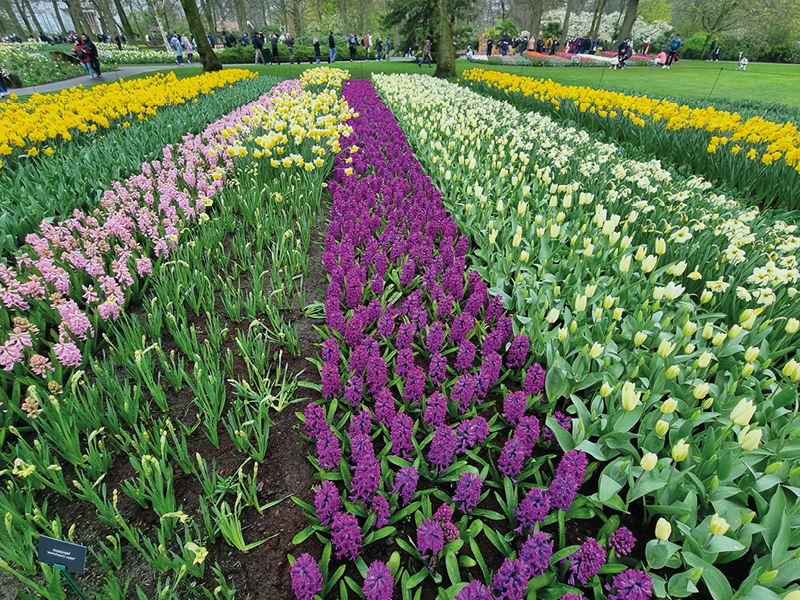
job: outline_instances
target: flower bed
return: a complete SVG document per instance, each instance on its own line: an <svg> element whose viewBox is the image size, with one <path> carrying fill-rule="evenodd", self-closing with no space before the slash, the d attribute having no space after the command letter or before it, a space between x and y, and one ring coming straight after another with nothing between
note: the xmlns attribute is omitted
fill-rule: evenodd
<svg viewBox="0 0 800 600"><path fill-rule="evenodd" d="M143 50L136 46L131 46L123 45L121 50L114 44L97 43L98 52L102 63L106 64L115 65L150 64L171 64L175 62L175 57L174 53L161 50Z"/></svg>
<svg viewBox="0 0 800 600"><path fill-rule="evenodd" d="M577 123L583 127L602 131L616 138L633 143L679 164L686 164L703 173L736 186L755 203L764 202L769 206L791 209L797 208L800 195L800 136L795 125L788 123L775 123L756 116L745 121L736 113L715 110L713 106L692 108L667 101L584 87L566 86L547 80L538 80L490 71L475 69L465 73L465 79L477 90L483 89L499 95L522 107L536 109Z"/></svg>
<svg viewBox="0 0 800 600"><path fill-rule="evenodd" d="M0 43L0 65L10 73L19 76L23 86L34 86L78 76L87 73L82 66L55 60L45 53L38 53L50 47L45 44L33 44L27 43L21 44Z"/></svg>
<svg viewBox="0 0 800 600"><path fill-rule="evenodd" d="M148 162L158 157L164 146L179 142L186 133L199 133L212 122L236 108L257 98L275 84L272 78L255 78L199 96L194 102L161 108L155 115L134 121L132 127L125 127L127 120L115 127L80 134L70 142L71 152L60 152L48 157L42 154L34 159L26 159L12 169L0 169L0 183L8 192L0 202L3 214L0 224L0 254L9 256L18 250L27 235L34 232L44 218L59 219L69 215L76 208L83 209L96 205L105 189L113 183L140 171L142 162Z"/></svg>
<svg viewBox="0 0 800 600"><path fill-rule="evenodd" d="M677 180L657 164L626 160L617 147L593 141L586 133L564 128L537 114L522 115L505 103L486 100L465 89L419 77L378 76L375 85L396 114L426 170L443 192L446 205L476 247L470 260L531 339L532 354L547 363L546 401L567 407L572 433L553 428L562 450L580 449L601 462L597 492L587 498L587 505L616 511L643 510L652 539L645 548L645 561L654 576L654 594L661 596L692 591L700 580L715 600L732 597L736 585L740 594L784 595L798 576L784 570L798 545L792 541L770 556L776 537L772 525L788 517L800 470L793 466L799 454L786 448L788 432L797 425L796 382L800 380L796 344L799 321L792 263L796 262L795 226L765 218L706 190L711 186L699 179ZM737 580L727 564L736 560ZM773 263L768 252L781 250Z"/></svg>

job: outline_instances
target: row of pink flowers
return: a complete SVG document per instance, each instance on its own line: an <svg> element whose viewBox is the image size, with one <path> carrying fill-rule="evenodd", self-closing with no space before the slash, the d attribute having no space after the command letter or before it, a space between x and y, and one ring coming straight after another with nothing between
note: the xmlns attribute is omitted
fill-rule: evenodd
<svg viewBox="0 0 800 600"><path fill-rule="evenodd" d="M88 212L75 210L72 217L59 223L41 222L40 233L27 236L27 245L16 259L16 268L0 264L0 322L8 325L0 334L0 368L12 372L16 365L22 365L38 376L46 379L55 370L54 363L77 368L83 363L83 344L96 336L103 322L119 317L127 301L136 296L142 279L153 272L153 261L166 257L175 249L187 224L201 219L224 184L226 173L234 160L225 150L236 143L234 136L222 136L225 129L246 126L245 119L256 104L271 107L273 98L302 89L297 79L281 83L257 100L242 107L211 124L201 134L185 136L180 144L164 147L161 159L142 164L142 173L113 184L105 193L99 206Z"/></svg>

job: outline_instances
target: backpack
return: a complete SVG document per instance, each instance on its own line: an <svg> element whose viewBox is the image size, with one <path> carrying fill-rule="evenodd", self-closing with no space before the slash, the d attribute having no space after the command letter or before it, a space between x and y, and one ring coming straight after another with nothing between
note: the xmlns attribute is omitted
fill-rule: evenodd
<svg viewBox="0 0 800 600"><path fill-rule="evenodd" d="M82 59L85 55L85 53L83 50L79 49L77 50L76 51L76 56L78 59Z"/></svg>

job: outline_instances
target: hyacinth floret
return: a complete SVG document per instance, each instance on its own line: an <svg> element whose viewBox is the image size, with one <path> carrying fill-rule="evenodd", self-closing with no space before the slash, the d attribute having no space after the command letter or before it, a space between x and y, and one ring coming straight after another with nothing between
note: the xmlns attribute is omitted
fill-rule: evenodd
<svg viewBox="0 0 800 600"><path fill-rule="evenodd" d="M322 591L323 579L316 560L307 553L304 553L295 561L290 570L291 581L293 590L297 600L313 600L314 595Z"/></svg>
<svg viewBox="0 0 800 600"><path fill-rule="evenodd" d="M352 413L350 426L349 427L348 432L351 438L352 439L360 435L366 436L370 436L372 416L368 409L362 406L361 410L354 413Z"/></svg>
<svg viewBox="0 0 800 600"><path fill-rule="evenodd" d="M523 417L526 409L527 395L521 391L516 391L507 394L503 405L505 418L508 423L513 426L517 424L519 419Z"/></svg>
<svg viewBox="0 0 800 600"><path fill-rule="evenodd" d="M609 600L648 600L652 595L653 587L652 578L643 571L631 569L627 569L614 576L611 586L606 586L607 591L614 587L616 593L608 595Z"/></svg>
<svg viewBox="0 0 800 600"><path fill-rule="evenodd" d="M363 392L364 382L362 377L357 375L350 378L346 383L343 396L353 407L360 406L363 396Z"/></svg>
<svg viewBox="0 0 800 600"><path fill-rule="evenodd" d="M329 399L339 394L341 390L341 381L338 367L336 365L328 364L324 364L321 371L322 387L322 394L324 398Z"/></svg>
<svg viewBox="0 0 800 600"><path fill-rule="evenodd" d="M349 560L355 560L360 553L362 546L362 534L356 517L350 513L340 512L334 518L331 526L332 538L332 543L335 550L335 554L337 559L345 557Z"/></svg>
<svg viewBox="0 0 800 600"><path fill-rule="evenodd" d="M372 510L376 517L374 525L375 529L380 529L389 523L390 511L388 502L384 496L376 494L372 501Z"/></svg>
<svg viewBox="0 0 800 600"><path fill-rule="evenodd" d="M342 509L342 505L337 487L331 480L325 480L315 491L315 508L317 518L321 521L322 525L327 526L331 524L335 515L339 513Z"/></svg>
<svg viewBox="0 0 800 600"><path fill-rule="evenodd" d="M532 577L540 577L549 566L553 553L554 542L546 532L538 531L524 542L520 551L520 557L528 566L531 569Z"/></svg>
<svg viewBox="0 0 800 600"><path fill-rule="evenodd" d="M551 507L548 493L544 490L537 487L531 488L515 510L515 514L520 524L516 532L523 533L528 530L533 530L536 524L544 520L549 513Z"/></svg>
<svg viewBox="0 0 800 600"><path fill-rule="evenodd" d="M394 580L389 566L380 561L375 561L368 567L362 590L367 600L391 600Z"/></svg>
<svg viewBox="0 0 800 600"><path fill-rule="evenodd" d="M609 547L613 549L618 556L625 556L629 555L635 546L636 540L631 531L623 526L617 529L609 538L608 543Z"/></svg>
<svg viewBox="0 0 800 600"><path fill-rule="evenodd" d="M492 600L491 592L490 588L485 585L481 582L477 580L473 580L456 594L454 600Z"/></svg>
<svg viewBox="0 0 800 600"><path fill-rule="evenodd" d="M521 438L512 436L505 444L501 452L498 462L498 469L505 475L513 479L521 473L524 461L530 455L530 450Z"/></svg>
<svg viewBox="0 0 800 600"><path fill-rule="evenodd" d="M341 456L341 449L339 439L331 428L327 428L319 434L316 446L318 456L318 460L320 467L327 470L331 470L338 467Z"/></svg>
<svg viewBox="0 0 800 600"><path fill-rule="evenodd" d="M380 482L381 469L380 464L373 456L370 459L363 460L356 465L350 491L353 501L361 499L363 507L370 500L378 489Z"/></svg>
<svg viewBox="0 0 800 600"><path fill-rule="evenodd" d="M315 402L311 400L304 411L306 433L310 439L316 439L321 432L328 428L328 426L323 408Z"/></svg>
<svg viewBox="0 0 800 600"><path fill-rule="evenodd" d="M465 452L472 449L475 445L484 441L489 433L489 425L485 418L481 416L480 416L460 422L456 430L457 435L460 441L459 447L457 453Z"/></svg>
<svg viewBox="0 0 800 600"><path fill-rule="evenodd" d="M464 339L459 345L455 365L456 371L461 372L470 370L473 366L476 352L476 348L474 344L468 340Z"/></svg>
<svg viewBox="0 0 800 600"><path fill-rule="evenodd" d="M502 360L500 356L497 352L492 352L484 357L478 378L478 392L480 397L484 397L499 378L502 367Z"/></svg>
<svg viewBox="0 0 800 600"><path fill-rule="evenodd" d="M571 432L572 426L572 419L560 411L555 411L551 415L558 425L567 432ZM555 435L549 426L545 428L543 435L543 439L547 441L555 441Z"/></svg>
<svg viewBox="0 0 800 600"><path fill-rule="evenodd" d="M527 361L527 355L530 343L528 336L522 335L516 335L513 340L509 349L506 359L506 366L511 368L523 366Z"/></svg>
<svg viewBox="0 0 800 600"><path fill-rule="evenodd" d="M322 345L322 352L321 352L323 363L338 366L340 359L340 349L336 338L332 337L325 340Z"/></svg>
<svg viewBox="0 0 800 600"><path fill-rule="evenodd" d="M466 470L460 477L456 487L456 491L453 497L453 501L456 502L459 508L462 512L466 512L476 507L480 499L482 487L482 480L479 475Z"/></svg>
<svg viewBox="0 0 800 600"><path fill-rule="evenodd" d="M389 428L394 421L396 414L396 407L394 398L389 388L384 386L379 390L375 396L375 416L377 422Z"/></svg>
<svg viewBox="0 0 800 600"><path fill-rule="evenodd" d="M390 438L393 454L402 458L407 459L411 457L411 452L414 448L412 443L413 425L412 419L404 413L397 413L391 427Z"/></svg>
<svg viewBox="0 0 800 600"><path fill-rule="evenodd" d="M408 505L413 495L416 491L419 475L417 471L414 467L407 466L403 466L394 477L393 492L398 493L402 505Z"/></svg>
<svg viewBox="0 0 800 600"><path fill-rule="evenodd" d="M590 538L582 544L578 550L569 557L570 562L569 569L571 574L568 580L569 585L574 585L576 578L582 585L586 585L590 579L596 575L606 562L606 554L603 549L594 538Z"/></svg>
<svg viewBox="0 0 800 600"><path fill-rule="evenodd" d="M435 430L427 457L428 461L437 467L441 470L445 469L451 464L456 451L459 445L459 440L454 430L449 425L442 425Z"/></svg>
<svg viewBox="0 0 800 600"><path fill-rule="evenodd" d="M520 559L513 560L506 558L498 571L495 573L492 584L492 588L497 594L493 596L498 600L519 600L525 597L525 593L531 574L531 570L525 562Z"/></svg>
<svg viewBox="0 0 800 600"><path fill-rule="evenodd" d="M427 517L419 526L417 530L417 548L424 560L435 556L444 548L444 533L440 523Z"/></svg>
<svg viewBox="0 0 800 600"><path fill-rule="evenodd" d="M546 371L537 363L529 367L526 373L523 386L524 391L532 397L534 398L544 390ZM546 400L543 396L542 401Z"/></svg>
<svg viewBox="0 0 800 600"><path fill-rule="evenodd" d="M431 355L431 356L428 374L435 387L439 387L447 380L447 358L442 353L438 351Z"/></svg>

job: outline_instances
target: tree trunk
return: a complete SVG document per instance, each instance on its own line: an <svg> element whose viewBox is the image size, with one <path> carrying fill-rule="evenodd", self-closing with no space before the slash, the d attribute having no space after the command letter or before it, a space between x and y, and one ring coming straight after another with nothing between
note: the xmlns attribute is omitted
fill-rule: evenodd
<svg viewBox="0 0 800 600"><path fill-rule="evenodd" d="M395 24L393 30L393 48L396 50L400 49L400 42L399 25Z"/></svg>
<svg viewBox="0 0 800 600"><path fill-rule="evenodd" d="M58 5L57 0L52 0L53 9L59 25L61 34L66 35L67 31L62 18Z"/></svg>
<svg viewBox="0 0 800 600"><path fill-rule="evenodd" d="M447 8L447 0L438 0L437 5L438 21L437 28L438 36L436 52L436 68L434 73L434 77L446 79L456 77L455 64L455 56L453 46L452 30L450 22L450 17Z"/></svg>
<svg viewBox="0 0 800 600"><path fill-rule="evenodd" d="M348 22L347 17L347 0L337 0L337 4L339 9L339 14L342 32L347 35Z"/></svg>
<svg viewBox="0 0 800 600"><path fill-rule="evenodd" d="M595 4L593 18L592 23L589 34L589 37L593 39L593 38L597 37L601 25L605 7L606 5L606 0L597 0Z"/></svg>
<svg viewBox="0 0 800 600"><path fill-rule="evenodd" d="M19 0L15 0L14 4L22 18L24 25L26 29L20 37L26 39L29 34L33 31L30 23L24 10L20 5Z"/></svg>
<svg viewBox="0 0 800 600"><path fill-rule="evenodd" d="M244 0L234 0L233 4L234 6L234 10L239 32L240 34L246 31L246 16L244 4Z"/></svg>
<svg viewBox="0 0 800 600"><path fill-rule="evenodd" d="M530 35L537 40L540 36L542 15L543 11L543 0L534 0L531 3Z"/></svg>
<svg viewBox="0 0 800 600"><path fill-rule="evenodd" d="M638 6L639 0L628 0L625 15L616 42L618 44L627 37L629 37L634 23L637 17Z"/></svg>
<svg viewBox="0 0 800 600"><path fill-rule="evenodd" d="M44 31L39 22L37 18L36 13L33 9L30 3L30 0L23 0L24 3L31 17L36 29L35 28L36 33L43 33Z"/></svg>
<svg viewBox="0 0 800 600"><path fill-rule="evenodd" d="M22 32L22 28L12 7L10 0L0 0L0 5L5 13L7 13L10 31L8 32L10 33L21 36Z"/></svg>
<svg viewBox="0 0 800 600"><path fill-rule="evenodd" d="M562 44L568 40L568 36L570 20L573 4L573 0L567 0L567 4L566 9L565 16L562 29L562 38L559 43Z"/></svg>
<svg viewBox="0 0 800 600"><path fill-rule="evenodd" d="M154 0L146 0L151 13L155 16L158 28L162 38L166 51L170 52L170 47L168 38L162 21L161 16L155 5Z"/></svg>
<svg viewBox="0 0 800 600"><path fill-rule="evenodd" d="M133 29L122 4L121 0L114 0L114 4L121 23L123 33L128 39L132 41L135 36L135 33Z"/></svg>
<svg viewBox="0 0 800 600"><path fill-rule="evenodd" d="M214 34L216 38L216 29L213 14L210 7L210 2L207 0L201 0L201 5L203 12L205 18L207 23L207 31Z"/></svg>
<svg viewBox="0 0 800 600"><path fill-rule="evenodd" d="M203 72L209 72L222 70L222 64L211 47L205 33L197 4L195 0L181 0L181 4L183 8L190 30L195 39L203 67Z"/></svg>

